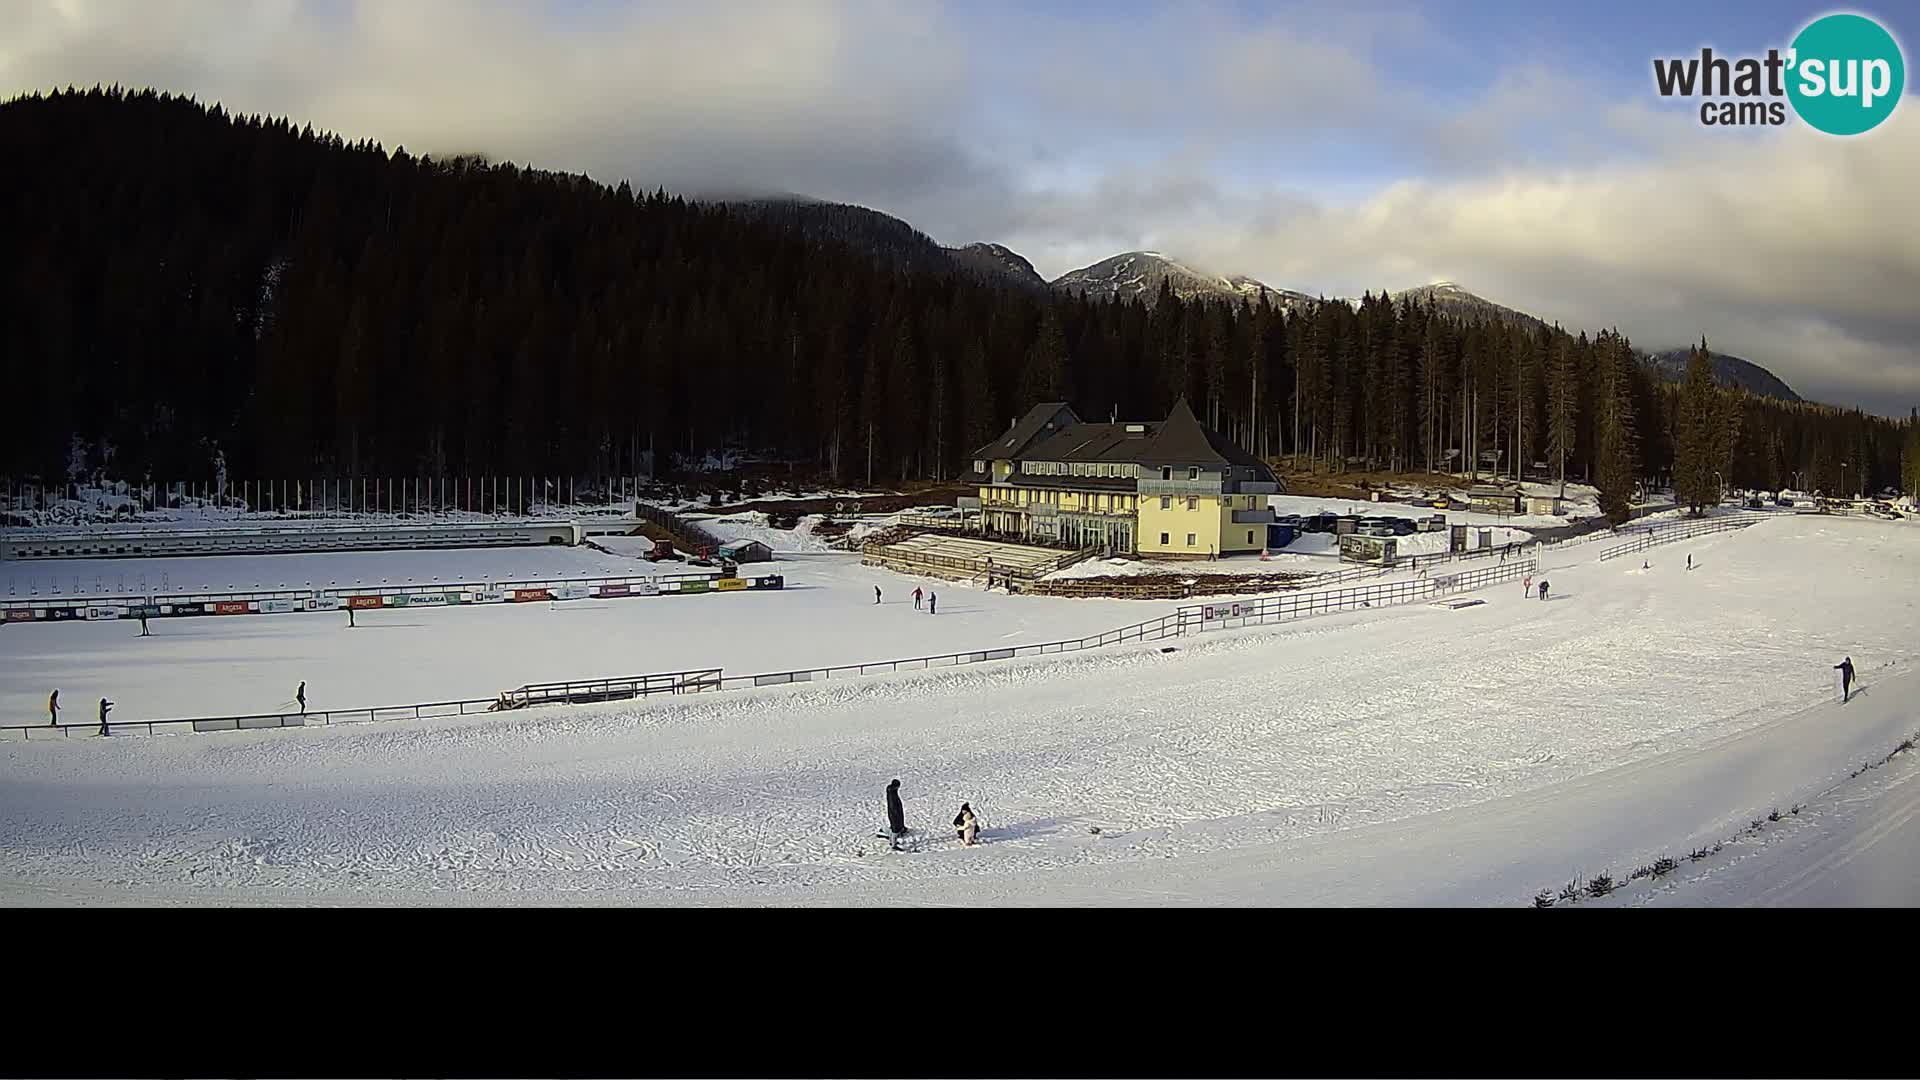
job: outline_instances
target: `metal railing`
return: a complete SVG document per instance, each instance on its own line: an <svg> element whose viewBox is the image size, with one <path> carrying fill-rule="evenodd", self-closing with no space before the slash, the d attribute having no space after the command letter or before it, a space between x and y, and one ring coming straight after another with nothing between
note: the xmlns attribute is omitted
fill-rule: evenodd
<svg viewBox="0 0 1920 1080"><path fill-rule="evenodd" d="M1644 535L1601 551L1597 561L1605 561L1652 547L1700 536L1747 528L1763 520L1766 515L1730 517L1691 521L1661 522L1646 526Z"/></svg>
<svg viewBox="0 0 1920 1080"><path fill-rule="evenodd" d="M1517 559L1456 574L1327 591L1297 592L1200 606L1199 629L1206 630L1241 627L1345 611L1404 604L1477 589L1535 573L1539 566L1536 558Z"/></svg>

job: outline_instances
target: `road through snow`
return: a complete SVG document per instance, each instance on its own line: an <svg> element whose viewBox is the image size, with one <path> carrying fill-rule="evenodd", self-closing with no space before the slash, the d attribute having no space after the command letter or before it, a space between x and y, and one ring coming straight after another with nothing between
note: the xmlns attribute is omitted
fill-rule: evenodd
<svg viewBox="0 0 1920 1080"><path fill-rule="evenodd" d="M1646 558L1593 563L1594 544L1558 550L1547 603L1498 586L1460 612L1418 605L1175 640L1172 654L1151 646L986 667L626 705L311 730L0 744L0 897L16 902L587 903L1523 903L1538 889L1724 836L1766 808L1810 797L1914 730L1911 644L1920 634L1920 529L1865 521L1793 519L1652 550ZM897 776L924 850L894 854L875 838L885 781ZM1861 666L1867 697L1830 706L1829 666L1845 653ZM944 825L964 799L982 812L985 845L960 850ZM887 622L900 653L923 622Z"/></svg>

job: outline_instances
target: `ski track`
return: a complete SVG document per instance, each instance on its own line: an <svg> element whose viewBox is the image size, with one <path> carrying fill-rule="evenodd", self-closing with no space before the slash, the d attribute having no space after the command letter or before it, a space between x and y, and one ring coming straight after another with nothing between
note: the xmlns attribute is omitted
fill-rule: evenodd
<svg viewBox="0 0 1920 1080"><path fill-rule="evenodd" d="M1916 638L1920 583L1908 568L1920 530L1786 520L1651 550L1649 573L1634 558L1595 564L1593 544L1549 552L1554 600L1523 598L1519 582L1482 591L1486 605L1453 613L1416 605L1180 639L1173 655L1148 647L661 702L273 732L0 744L0 899L50 894L90 902L143 895L212 903L282 893L424 901L452 893L737 902L795 899L812 890L885 890L956 878L1006 882L1066 868L1198 857L1438 814L1691 752L1824 699L1828 658L1851 652L1870 691ZM875 834L887 778L897 776L920 850L893 853ZM983 847L962 850L946 825L963 799L981 813ZM1689 550L1702 569L1678 572Z"/></svg>

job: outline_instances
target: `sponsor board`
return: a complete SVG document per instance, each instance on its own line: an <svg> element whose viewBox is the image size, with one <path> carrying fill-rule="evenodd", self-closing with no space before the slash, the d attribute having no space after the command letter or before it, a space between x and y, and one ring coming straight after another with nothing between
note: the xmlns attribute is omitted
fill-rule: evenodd
<svg viewBox="0 0 1920 1080"><path fill-rule="evenodd" d="M392 598L395 607L418 607L444 605L450 601L446 594L431 593L397 594Z"/></svg>
<svg viewBox="0 0 1920 1080"><path fill-rule="evenodd" d="M511 600L515 602L522 602L543 601L553 599L548 589L517 589L512 591Z"/></svg>
<svg viewBox="0 0 1920 1080"><path fill-rule="evenodd" d="M251 603L246 601L220 601L214 603L211 609L214 614L224 615L241 614L249 613L252 609Z"/></svg>
<svg viewBox="0 0 1920 1080"><path fill-rule="evenodd" d="M31 621L36 617L33 609L7 609L4 613L4 622L20 622Z"/></svg>
<svg viewBox="0 0 1920 1080"><path fill-rule="evenodd" d="M90 607L85 610L85 618L91 621L117 619L121 616L121 610L116 608Z"/></svg>
<svg viewBox="0 0 1920 1080"><path fill-rule="evenodd" d="M70 620L77 617L78 613L73 607L51 607L46 610L46 618L54 620Z"/></svg>
<svg viewBox="0 0 1920 1080"><path fill-rule="evenodd" d="M328 596L309 599L306 605L309 610L337 610L341 608L342 604L341 598L337 596Z"/></svg>
<svg viewBox="0 0 1920 1080"><path fill-rule="evenodd" d="M127 613L128 617L136 618L161 616L170 613L167 605L135 605L128 608Z"/></svg>
<svg viewBox="0 0 1920 1080"><path fill-rule="evenodd" d="M677 591L681 593L702 593L708 591L708 582L704 580L683 580L678 583Z"/></svg>
<svg viewBox="0 0 1920 1080"><path fill-rule="evenodd" d="M630 590L628 584L604 584L598 586L597 595L601 597L624 597L630 595Z"/></svg>
<svg viewBox="0 0 1920 1080"><path fill-rule="evenodd" d="M506 602L509 598L506 592L498 590L483 590L472 593L471 602L476 603L497 603Z"/></svg>
<svg viewBox="0 0 1920 1080"><path fill-rule="evenodd" d="M589 597L589 587L578 585L568 585L551 590L554 600L574 600Z"/></svg>
<svg viewBox="0 0 1920 1080"><path fill-rule="evenodd" d="M736 578L725 578L714 581L713 586L716 591L734 591L746 589L749 585L745 580Z"/></svg>
<svg viewBox="0 0 1920 1080"><path fill-rule="evenodd" d="M271 599L259 601L259 610L264 613L288 613L302 610L303 606L301 601L289 599Z"/></svg>
<svg viewBox="0 0 1920 1080"><path fill-rule="evenodd" d="M783 587L783 577L779 575L767 575L753 578L750 587L756 589L779 589Z"/></svg>
<svg viewBox="0 0 1920 1080"><path fill-rule="evenodd" d="M361 609L380 608L385 606L385 597L377 596L353 596L347 598L347 607L354 609Z"/></svg>
<svg viewBox="0 0 1920 1080"><path fill-rule="evenodd" d="M657 583L651 582L646 582L633 586L633 594L641 596L656 596L661 594L661 588Z"/></svg>

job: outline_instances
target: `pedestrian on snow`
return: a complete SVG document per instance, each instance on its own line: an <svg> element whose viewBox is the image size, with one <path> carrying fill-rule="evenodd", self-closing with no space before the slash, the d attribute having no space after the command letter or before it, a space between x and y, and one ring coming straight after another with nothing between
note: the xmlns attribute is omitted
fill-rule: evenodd
<svg viewBox="0 0 1920 1080"><path fill-rule="evenodd" d="M1530 573L1523 578L1523 594L1531 594L1533 591L1533 585Z"/></svg>
<svg viewBox="0 0 1920 1080"><path fill-rule="evenodd" d="M920 610L923 593L921 587L916 587L912 595L915 609Z"/></svg>
<svg viewBox="0 0 1920 1080"><path fill-rule="evenodd" d="M296 700L299 706L301 715L305 715L306 709L305 681L301 681L296 693Z"/></svg>
<svg viewBox="0 0 1920 1080"><path fill-rule="evenodd" d="M98 717L101 725L100 734L104 736L109 734L107 722L108 714L115 704L102 696L98 704Z"/></svg>
<svg viewBox="0 0 1920 1080"><path fill-rule="evenodd" d="M1849 656L1843 659L1841 664L1835 665L1835 669L1841 672L1843 688L1843 704L1847 701L1850 695L1850 687L1854 677L1854 669Z"/></svg>
<svg viewBox="0 0 1920 1080"><path fill-rule="evenodd" d="M1549 582L1544 579L1540 582L1539 589L1539 596L1542 601L1547 601L1549 592Z"/></svg>
<svg viewBox="0 0 1920 1080"><path fill-rule="evenodd" d="M889 831L895 836L903 835L908 831L904 818L904 808L898 793L900 782L896 777L886 787L886 802Z"/></svg>
<svg viewBox="0 0 1920 1080"><path fill-rule="evenodd" d="M355 610L350 604L347 608L349 616L349 624L350 628L355 627Z"/></svg>
<svg viewBox="0 0 1920 1080"><path fill-rule="evenodd" d="M881 591L880 587L876 585L874 588L875 598L875 604L877 605L881 604Z"/></svg>
<svg viewBox="0 0 1920 1080"><path fill-rule="evenodd" d="M141 632L140 636L150 636L148 625L148 615L143 609L139 617L141 628Z"/></svg>
<svg viewBox="0 0 1920 1080"><path fill-rule="evenodd" d="M978 818L968 803L963 802L956 817L953 822L960 840L964 846L971 846L975 844L978 831Z"/></svg>
<svg viewBox="0 0 1920 1080"><path fill-rule="evenodd" d="M58 726L58 713L60 708L59 701L59 690L55 688L50 695L48 703L50 722L50 726Z"/></svg>
<svg viewBox="0 0 1920 1080"><path fill-rule="evenodd" d="M937 595L930 591L928 594L928 609L930 614L937 614Z"/></svg>
<svg viewBox="0 0 1920 1080"><path fill-rule="evenodd" d="M1692 556L1689 552L1687 556L1686 568L1689 572L1693 567L1693 561Z"/></svg>

